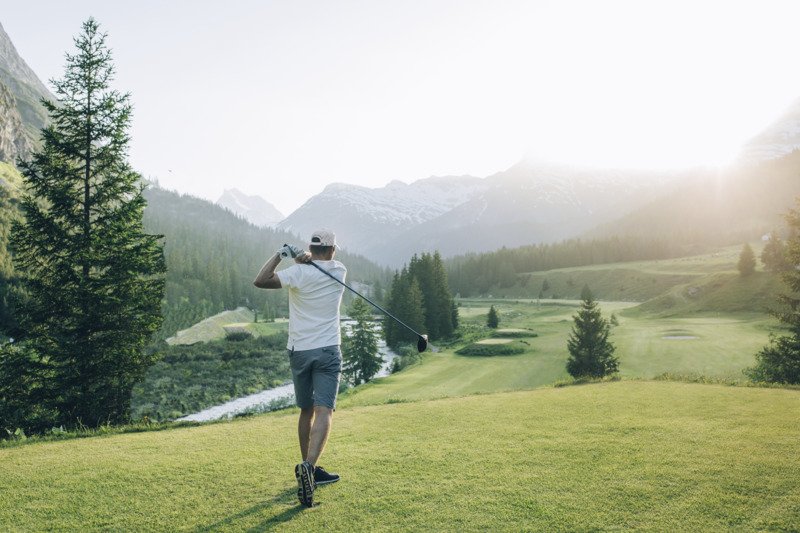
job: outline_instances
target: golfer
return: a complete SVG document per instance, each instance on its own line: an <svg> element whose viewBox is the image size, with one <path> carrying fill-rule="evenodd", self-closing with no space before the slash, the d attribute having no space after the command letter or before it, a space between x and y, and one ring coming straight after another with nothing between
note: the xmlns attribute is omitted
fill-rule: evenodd
<svg viewBox="0 0 800 533"><path fill-rule="evenodd" d="M334 259L336 244L334 232L320 229L312 234L309 246L310 253L304 252L295 258L295 264L276 274L275 270L280 261L283 248L267 260L254 281L256 287L268 289L288 288L289 301L289 332L287 348L289 355L297 405L301 409L298 426L299 443L303 461L294 468L298 485L298 498L301 504L312 507L315 486L339 481L339 476L327 472L317 464L329 436L342 368L342 364L339 309L344 288L308 263L314 261L340 280L345 281L346 267Z"/></svg>

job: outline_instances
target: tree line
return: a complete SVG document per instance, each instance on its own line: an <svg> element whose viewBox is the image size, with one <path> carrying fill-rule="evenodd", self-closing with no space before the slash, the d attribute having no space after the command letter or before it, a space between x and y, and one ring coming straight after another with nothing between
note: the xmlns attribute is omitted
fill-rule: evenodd
<svg viewBox="0 0 800 533"><path fill-rule="evenodd" d="M510 249L505 247L496 251L477 254L469 254L448 259L445 263L451 291L462 297L471 297L489 294L495 289L511 287L525 280L520 274L547 270L627 261L664 259L683 256L686 250L681 244L665 239L649 239L637 237L612 237L592 239L571 239L556 243L546 243L526 246Z"/></svg>
<svg viewBox="0 0 800 533"><path fill-rule="evenodd" d="M440 255L436 252L413 256L408 264L394 274L386 302L387 310L415 330L428 335L431 340L451 337L458 325L458 312L448 282L448 275ZM407 329L392 320L384 320L383 333L387 345L397 350L401 344L416 343L417 337Z"/></svg>

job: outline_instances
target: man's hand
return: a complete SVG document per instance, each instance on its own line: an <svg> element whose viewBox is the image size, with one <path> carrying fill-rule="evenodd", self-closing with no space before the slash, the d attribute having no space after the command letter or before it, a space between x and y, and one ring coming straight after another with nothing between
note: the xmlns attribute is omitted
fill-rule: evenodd
<svg viewBox="0 0 800 533"><path fill-rule="evenodd" d="M290 257L295 258L305 253L304 251L300 249L295 246L287 244L285 244L276 252L282 257Z"/></svg>
<svg viewBox="0 0 800 533"><path fill-rule="evenodd" d="M295 257L295 259L296 263L301 264L306 264L311 263L312 259L312 255L308 252L304 251L301 251L301 253Z"/></svg>

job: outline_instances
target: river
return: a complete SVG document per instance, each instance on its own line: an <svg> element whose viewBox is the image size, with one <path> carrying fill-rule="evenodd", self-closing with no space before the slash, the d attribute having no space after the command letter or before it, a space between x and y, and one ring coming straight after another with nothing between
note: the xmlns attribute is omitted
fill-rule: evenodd
<svg viewBox="0 0 800 533"><path fill-rule="evenodd" d="M292 405L294 401L294 391L292 382L250 395L234 399L224 403L178 419L176 421L206 422L226 418L231 418L239 414L254 412L264 412ZM379 352L383 358L384 362L380 370L375 377L383 377L390 373L392 360L397 356L391 351L380 337L380 322L374 322L374 329L379 335ZM343 320L342 325L346 335L355 321L349 320Z"/></svg>

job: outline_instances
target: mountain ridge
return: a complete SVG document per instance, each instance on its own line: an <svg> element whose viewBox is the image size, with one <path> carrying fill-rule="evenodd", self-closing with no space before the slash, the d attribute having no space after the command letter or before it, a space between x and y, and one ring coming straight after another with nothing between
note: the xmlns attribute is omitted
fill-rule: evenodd
<svg viewBox="0 0 800 533"><path fill-rule="evenodd" d="M40 131L47 122L47 114L39 99L57 100L19 54L9 36L0 23L0 160L13 163L17 157L27 157L33 148L39 144Z"/></svg>
<svg viewBox="0 0 800 533"><path fill-rule="evenodd" d="M273 227L286 217L272 204L259 195L248 195L236 188L229 189L224 189L223 193L215 203L241 216L258 227Z"/></svg>

